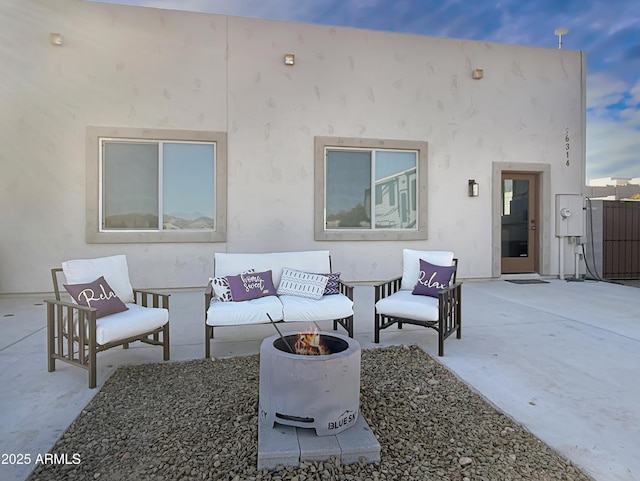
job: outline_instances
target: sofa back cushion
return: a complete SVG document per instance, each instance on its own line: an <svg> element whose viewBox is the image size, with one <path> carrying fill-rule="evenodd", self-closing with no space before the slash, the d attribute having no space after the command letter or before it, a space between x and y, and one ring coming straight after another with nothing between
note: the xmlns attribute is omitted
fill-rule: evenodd
<svg viewBox="0 0 640 481"><path fill-rule="evenodd" d="M308 272L323 274L330 274L330 254L328 250L321 250L317 251L286 252L270 253L215 253L214 265L215 277L235 275L252 268L257 272L271 270L273 283L276 289L279 285L283 269L288 268Z"/></svg>
<svg viewBox="0 0 640 481"><path fill-rule="evenodd" d="M410 249L403 249L403 274L401 282L401 290L413 290L419 278L420 272L420 259L437 266L453 266L453 253L448 251L422 251Z"/></svg>
<svg viewBox="0 0 640 481"><path fill-rule="evenodd" d="M127 261L125 255L115 255L113 256L90 259L79 259L66 261L62 263L62 268L68 285L69 284L82 284L92 282L102 276L106 280L120 300L124 303L130 303L134 302L134 298L132 286L130 282Z"/></svg>

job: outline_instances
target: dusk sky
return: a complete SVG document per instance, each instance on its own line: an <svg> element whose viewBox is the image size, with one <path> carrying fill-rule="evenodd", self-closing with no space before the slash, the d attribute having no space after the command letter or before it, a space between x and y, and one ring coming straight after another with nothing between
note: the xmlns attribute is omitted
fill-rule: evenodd
<svg viewBox="0 0 640 481"><path fill-rule="evenodd" d="M554 33L556 29L566 28L570 31L562 37L563 48L586 51L587 75L587 179L603 177L640 177L640 0L634 0L386 0L109 0L104 3L113 3L190 11L397 32L553 48L558 48L558 38Z"/></svg>

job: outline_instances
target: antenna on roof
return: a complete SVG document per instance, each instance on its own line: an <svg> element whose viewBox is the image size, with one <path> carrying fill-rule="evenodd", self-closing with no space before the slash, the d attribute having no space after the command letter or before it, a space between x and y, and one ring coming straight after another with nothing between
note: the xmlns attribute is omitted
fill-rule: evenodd
<svg viewBox="0 0 640 481"><path fill-rule="evenodd" d="M554 33L558 36L558 48L561 49L562 49L562 36L568 33L570 29L566 28L558 28L560 29L556 29Z"/></svg>

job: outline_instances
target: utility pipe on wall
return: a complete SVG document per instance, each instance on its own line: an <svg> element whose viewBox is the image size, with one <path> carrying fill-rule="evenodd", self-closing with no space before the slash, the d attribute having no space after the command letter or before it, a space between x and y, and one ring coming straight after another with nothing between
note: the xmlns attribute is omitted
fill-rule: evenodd
<svg viewBox="0 0 640 481"><path fill-rule="evenodd" d="M576 243L576 245L574 249L575 261L575 278L576 280L580 279L580 268L579 264L580 264L581 249L581 245Z"/></svg>
<svg viewBox="0 0 640 481"><path fill-rule="evenodd" d="M565 237L561 236L559 238L559 276L560 280L564 280L564 241Z"/></svg>

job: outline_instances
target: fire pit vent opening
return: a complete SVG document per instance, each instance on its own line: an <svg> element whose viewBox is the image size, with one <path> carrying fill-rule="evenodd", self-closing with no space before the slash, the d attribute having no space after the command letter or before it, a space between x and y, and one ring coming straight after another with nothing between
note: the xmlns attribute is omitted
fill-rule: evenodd
<svg viewBox="0 0 640 481"><path fill-rule="evenodd" d="M260 418L272 427L276 423L304 428L314 428L318 436L335 435L355 425L359 415L360 377L360 345L356 340L336 333L319 332L319 339L328 351L321 355L313 349L307 354L293 354L288 347L295 345L299 335L271 336L262 342L260 350ZM315 339L310 345L315 348Z"/></svg>

